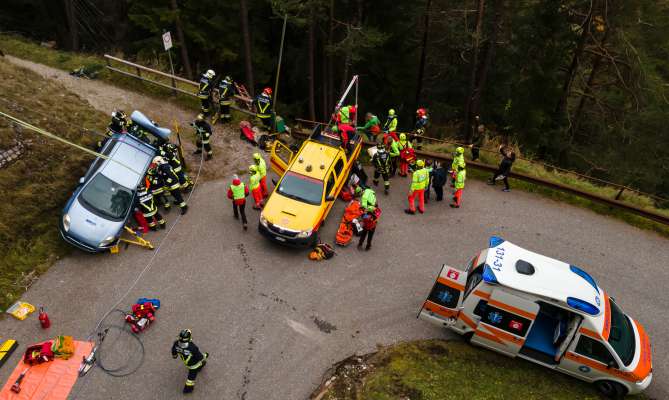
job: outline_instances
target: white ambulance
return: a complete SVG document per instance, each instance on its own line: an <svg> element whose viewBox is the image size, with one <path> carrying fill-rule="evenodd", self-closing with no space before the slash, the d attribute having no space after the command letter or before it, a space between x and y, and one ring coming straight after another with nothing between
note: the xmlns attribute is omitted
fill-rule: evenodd
<svg viewBox="0 0 669 400"><path fill-rule="evenodd" d="M578 267L531 252L497 237L490 237L489 247L473 258L464 271L444 265L419 314L420 318L451 329L467 338L471 343L488 348L512 357L519 357L593 383L605 395L613 398L641 392L648 387L652 378L651 348L649 338L641 324L626 315L609 295L601 289L590 275Z"/></svg>

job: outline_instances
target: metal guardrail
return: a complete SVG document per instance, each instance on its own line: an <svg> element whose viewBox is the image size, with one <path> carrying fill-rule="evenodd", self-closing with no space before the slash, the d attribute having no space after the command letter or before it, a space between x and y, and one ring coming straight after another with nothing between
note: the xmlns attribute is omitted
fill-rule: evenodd
<svg viewBox="0 0 669 400"><path fill-rule="evenodd" d="M572 173L585 179L593 180L605 185L618 188L619 192L614 199L608 198L559 183L550 181L537 177L512 171L509 177L521 180L551 189L570 194L602 204L630 212L654 221L669 226L669 217L619 200L624 190L628 190L644 196L661 200L667 200L637 190L626 186L604 181L553 166L542 164L546 167L555 169L567 173ZM198 88L198 83L190 80L137 64L109 55L105 55L108 70L187 95L196 97L196 92L182 89L177 86L176 81ZM436 160L443 162L452 162L452 158L445 154L425 151L416 151L416 154L424 158ZM468 166L491 173L498 169L494 166L474 161L467 161ZM142 76L142 72L170 79L171 85L150 78L146 76ZM423 136L424 140L449 144L463 145L462 144L441 139L431 138ZM135 70L137 74L112 66L113 61ZM251 115L256 115L249 110L233 105L232 108L239 112ZM311 133L294 129L292 133L306 138ZM234 96L239 100L245 102L250 99L239 96ZM376 143L364 142L364 146L374 146ZM305 122L318 123L314 121L301 120Z"/></svg>

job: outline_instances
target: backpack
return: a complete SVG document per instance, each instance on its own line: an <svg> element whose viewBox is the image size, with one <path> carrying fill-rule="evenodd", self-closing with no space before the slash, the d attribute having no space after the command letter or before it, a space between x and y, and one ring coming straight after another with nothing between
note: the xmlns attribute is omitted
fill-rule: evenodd
<svg viewBox="0 0 669 400"><path fill-rule="evenodd" d="M323 258L328 259L332 258L335 254L333 247L326 243L320 243L315 247L318 249L323 253Z"/></svg>
<svg viewBox="0 0 669 400"><path fill-rule="evenodd" d="M46 342L30 346L25 351L23 360L25 364L30 365L35 365L50 361L54 359L54 354L52 350L51 351L52 344L51 340Z"/></svg>

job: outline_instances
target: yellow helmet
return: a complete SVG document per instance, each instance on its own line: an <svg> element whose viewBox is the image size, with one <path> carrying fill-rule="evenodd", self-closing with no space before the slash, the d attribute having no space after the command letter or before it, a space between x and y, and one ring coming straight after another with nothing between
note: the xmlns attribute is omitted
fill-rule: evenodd
<svg viewBox="0 0 669 400"><path fill-rule="evenodd" d="M425 166L425 164L424 160L420 159L416 161L416 163L418 167L422 167L421 168Z"/></svg>
<svg viewBox="0 0 669 400"><path fill-rule="evenodd" d="M401 140L406 140L406 134L404 133L400 133L399 138Z"/></svg>
<svg viewBox="0 0 669 400"><path fill-rule="evenodd" d="M261 158L261 157L260 153L256 152L253 154L253 158L256 160L260 160Z"/></svg>
<svg viewBox="0 0 669 400"><path fill-rule="evenodd" d="M464 154L464 148L462 147L457 147L456 149L456 153L459 154Z"/></svg>
<svg viewBox="0 0 669 400"><path fill-rule="evenodd" d="M390 116L394 116L395 114L395 110L393 109L389 109L388 114Z"/></svg>
<svg viewBox="0 0 669 400"><path fill-rule="evenodd" d="M257 166L256 165L253 165L249 166L249 171L253 174L257 172L258 170Z"/></svg>

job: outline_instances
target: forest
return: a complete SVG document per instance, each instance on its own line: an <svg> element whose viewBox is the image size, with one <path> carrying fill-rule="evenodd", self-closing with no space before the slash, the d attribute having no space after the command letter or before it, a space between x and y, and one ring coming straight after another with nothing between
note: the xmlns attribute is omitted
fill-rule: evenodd
<svg viewBox="0 0 669 400"><path fill-rule="evenodd" d="M383 120L391 107L399 112L400 129L411 129L416 108L427 107L431 120L430 137L455 136L462 141L471 141L473 117L479 114L490 135L519 145L523 155L669 198L669 133L665 124L669 109L669 1L661 0L196 0L4 0L0 6L0 31L15 33L42 42L52 42L57 48L92 53L110 53L169 71L169 64L159 36L169 29L175 43L173 57L177 74L193 79L209 68L243 83L252 91L274 84L284 16L287 26L277 105L282 116L326 120L343 88L353 74L361 75L360 112L374 112Z"/></svg>

